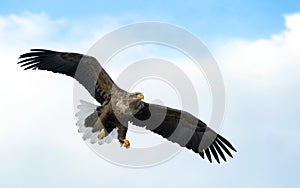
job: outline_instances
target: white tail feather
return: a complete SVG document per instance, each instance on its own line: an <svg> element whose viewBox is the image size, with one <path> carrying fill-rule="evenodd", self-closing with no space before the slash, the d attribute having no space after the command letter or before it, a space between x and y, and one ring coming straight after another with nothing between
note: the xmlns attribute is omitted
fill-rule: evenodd
<svg viewBox="0 0 300 188"><path fill-rule="evenodd" d="M88 140L89 138L89 142L92 144L94 144L98 142L99 145L101 145L105 143L111 143L113 139L117 139L118 135L117 130L117 128L116 128L103 138L101 139L98 138L100 131L92 132L93 128L91 127L85 127L84 124L86 118L97 109L98 106L94 104L90 103L86 101L80 100L80 104L77 107L79 111L74 115L77 117L77 121L76 125L79 127L78 130L79 133L82 133L82 136L83 140Z"/></svg>

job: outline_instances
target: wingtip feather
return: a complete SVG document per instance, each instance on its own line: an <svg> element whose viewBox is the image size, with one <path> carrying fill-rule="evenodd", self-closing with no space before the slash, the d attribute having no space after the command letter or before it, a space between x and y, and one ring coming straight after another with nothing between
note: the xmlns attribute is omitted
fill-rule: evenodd
<svg viewBox="0 0 300 188"><path fill-rule="evenodd" d="M226 146L218 139L216 139L216 141L223 150L232 158L234 157L232 155Z"/></svg>
<svg viewBox="0 0 300 188"><path fill-rule="evenodd" d="M215 149L213 144L209 147L215 159L219 164L220 162L220 161L217 153Z"/></svg>
<svg viewBox="0 0 300 188"><path fill-rule="evenodd" d="M211 164L212 162L212 160L211 155L209 149L205 149L205 152L207 157L210 162Z"/></svg>
<svg viewBox="0 0 300 188"><path fill-rule="evenodd" d="M218 139L228 146L230 149L236 152L238 151L232 146L232 145L229 141L220 135L218 135L217 139Z"/></svg>

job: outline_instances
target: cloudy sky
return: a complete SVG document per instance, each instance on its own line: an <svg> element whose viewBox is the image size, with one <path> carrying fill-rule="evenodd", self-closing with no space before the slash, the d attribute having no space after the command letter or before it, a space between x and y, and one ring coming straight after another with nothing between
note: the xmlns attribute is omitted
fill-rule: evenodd
<svg viewBox="0 0 300 188"><path fill-rule="evenodd" d="M0 2L0 48L1 60L0 79L1 85L0 112L2 120L0 127L0 187L86 187L90 186L115 187L155 187L160 186L177 187L181 186L240 187L296 187L298 183L300 149L300 120L299 116L300 104L300 75L298 71L300 67L300 5L299 1L242 1L228 0L220 2L214 1L205 2L199 1L153 1L146 3L135 1L126 1L96 2L78 1L69 3L58 1L39 1L33 0L15 1ZM124 25L144 21L158 21L171 23L186 29L203 41L216 59L224 80L226 92L226 111L221 133L231 140L238 151L227 163L211 164L188 150L184 150L167 162L150 168L133 169L116 166L97 156L82 140L76 129L73 108L73 95L74 81L70 78L41 71L24 71L16 64L19 55L26 52L31 48L45 48L85 53L95 41L107 33ZM158 52L152 47L144 47L135 59L140 59L142 53L149 57L149 52ZM112 65L109 69L114 79L118 76ZM204 110L202 119L209 120L209 113ZM178 101L166 101L168 105L178 106ZM156 91L146 91L148 95L158 95ZM179 57L172 62L182 62L183 58ZM131 140L139 141L142 137L135 138L133 134ZM162 56L161 52L152 56ZM192 69L189 74L194 74ZM130 54L136 54L131 50ZM203 104L209 106L209 102Z"/></svg>

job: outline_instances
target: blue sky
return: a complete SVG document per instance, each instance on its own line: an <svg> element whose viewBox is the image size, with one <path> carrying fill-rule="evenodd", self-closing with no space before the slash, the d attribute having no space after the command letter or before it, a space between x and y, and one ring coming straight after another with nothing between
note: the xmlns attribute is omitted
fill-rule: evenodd
<svg viewBox="0 0 300 188"><path fill-rule="evenodd" d="M9 1L1 3L0 12L3 14L19 13L24 11L39 12L45 12L55 18L65 18L75 22L79 20L91 19L94 17L104 16L121 17L125 15L138 17L142 20L154 20L171 22L181 26L203 37L216 36L228 37L228 36L253 38L266 37L271 33L277 32L283 29L284 22L283 15L289 13L297 12L300 6L300 2L296 0L278 1L254 1L248 0L244 1L232 0L218 1L214 0L210 1L169 1L153 1L149 2L143 1L139 2L135 1L114 1L110 3L103 1L96 1L87 3L86 1L64 2L55 0L49 1L27 0L29 1ZM131 23L130 19L126 22Z"/></svg>
<svg viewBox="0 0 300 188"><path fill-rule="evenodd" d="M300 127L299 110L300 79L298 71L300 67L299 45L300 41L300 1L206 1L150 1L146 2L130 1L93 2L79 1L73 2L29 0L25 1L0 1L0 39L1 61L0 79L2 90L0 114L3 114L3 122L0 127L0 187L86 187L91 186L120 187L120 183L125 187L190 187L194 186L225 187L297 187L300 155L299 148ZM16 65L17 57L31 48L38 47L85 52L89 46L106 33L123 25L143 21L159 21L172 23L184 28L196 35L208 46L215 58L223 75L226 89L226 113L221 133L230 139L239 151L227 163L217 164L210 164L186 149L168 162L151 168L141 169L129 169L116 166L105 161L93 153L83 142L76 130L72 105L73 80L64 76L38 71L24 71ZM114 76L113 66L109 69Z"/></svg>

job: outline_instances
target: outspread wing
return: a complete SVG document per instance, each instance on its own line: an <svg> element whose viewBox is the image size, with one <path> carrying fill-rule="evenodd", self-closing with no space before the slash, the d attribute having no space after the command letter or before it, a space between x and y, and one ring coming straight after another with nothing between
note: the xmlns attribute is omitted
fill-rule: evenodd
<svg viewBox="0 0 300 188"><path fill-rule="evenodd" d="M19 63L23 67L25 67L25 70L30 69L35 69L46 70L51 71L55 73L60 73L74 78L81 83L96 100L101 104L105 103L110 97L112 87L115 85L113 81L106 72L101 66L99 62L93 57L80 54L76 53L58 52L49 50L39 49L32 49L31 52L24 54L20 56L21 60Z"/></svg>
<svg viewBox="0 0 300 188"><path fill-rule="evenodd" d="M218 134L210 128L203 122L187 112L174 109L167 107L143 102L144 106L130 121L137 126L143 127L156 133L173 142L177 143L181 146L190 149L199 154L203 159L206 154L209 161L212 162L212 155L219 164L221 157L225 162L226 160L224 152L231 157L232 157L230 150L236 151L234 147L225 138Z"/></svg>

